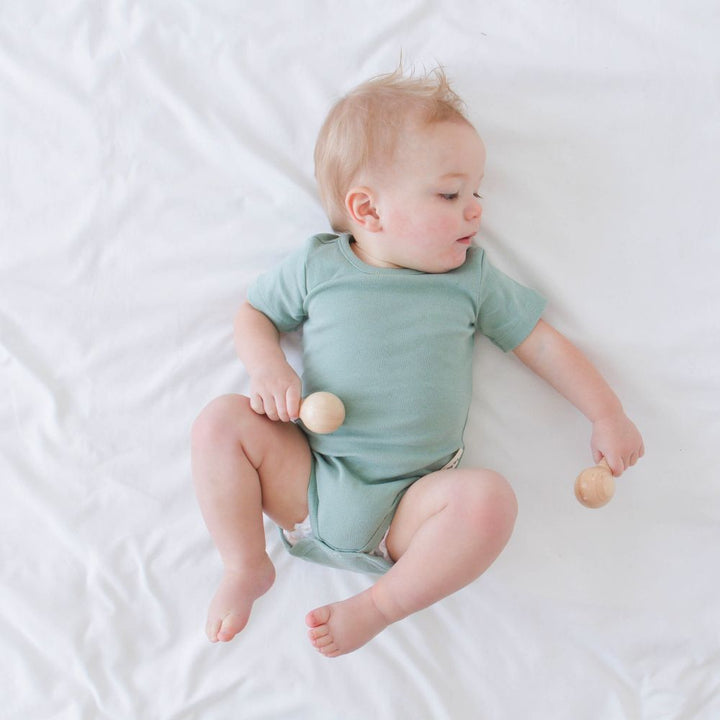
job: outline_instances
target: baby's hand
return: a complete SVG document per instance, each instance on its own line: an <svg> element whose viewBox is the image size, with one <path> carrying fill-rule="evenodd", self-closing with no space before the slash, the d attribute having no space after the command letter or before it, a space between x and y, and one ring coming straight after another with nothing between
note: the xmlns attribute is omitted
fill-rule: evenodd
<svg viewBox="0 0 720 720"><path fill-rule="evenodd" d="M604 457L616 477L621 475L627 468L634 465L645 453L642 437L633 422L621 410L616 413L593 422L593 428L591 444L594 459L597 464Z"/></svg>
<svg viewBox="0 0 720 720"><path fill-rule="evenodd" d="M259 414L265 414L270 419L274 421L280 420L285 422L298 420L299 414L302 384L299 377L289 364L285 363L269 365L252 377L250 387L250 403L253 410Z"/></svg>

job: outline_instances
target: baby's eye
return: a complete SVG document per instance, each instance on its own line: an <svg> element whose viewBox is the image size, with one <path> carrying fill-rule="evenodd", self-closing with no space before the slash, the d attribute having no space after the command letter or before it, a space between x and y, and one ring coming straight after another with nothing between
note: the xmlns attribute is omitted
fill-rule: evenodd
<svg viewBox="0 0 720 720"><path fill-rule="evenodd" d="M483 196L478 193L473 193L473 196L477 199L483 199Z"/></svg>
<svg viewBox="0 0 720 720"><path fill-rule="evenodd" d="M454 200L458 198L459 197L459 193L455 192L457 193L440 193L440 197L441 197L446 200Z"/></svg>

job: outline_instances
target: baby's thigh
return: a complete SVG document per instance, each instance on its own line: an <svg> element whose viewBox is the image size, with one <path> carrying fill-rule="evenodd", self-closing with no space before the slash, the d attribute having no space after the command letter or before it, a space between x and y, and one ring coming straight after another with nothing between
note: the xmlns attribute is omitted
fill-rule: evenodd
<svg viewBox="0 0 720 720"><path fill-rule="evenodd" d="M262 439L267 443L262 462L257 468L262 490L262 504L264 512L279 526L291 531L296 524L304 521L308 515L308 490L312 467L312 456L306 436L298 426L291 422L271 421L264 416L260 416L261 421L267 426Z"/></svg>
<svg viewBox="0 0 720 720"><path fill-rule="evenodd" d="M263 511L277 524L287 529L291 529L306 518L308 513L307 495L312 463L311 453L305 434L294 423L269 420L267 416L258 414L251 408L249 398L241 395L226 395L215 400L205 409L200 419L205 430L199 435L209 439L210 445L207 449L227 458L228 463L240 462L239 475L243 475L246 471L255 471L259 480Z"/></svg>
<svg viewBox="0 0 720 720"><path fill-rule="evenodd" d="M514 492L506 479L492 470L482 469L449 469L437 471L419 479L408 489L399 505L387 536L387 548L392 558L396 560L405 553L416 534L430 521L442 512L449 510L454 530L461 534L466 529L481 532L492 528L505 534L511 530L517 513L517 506Z"/></svg>

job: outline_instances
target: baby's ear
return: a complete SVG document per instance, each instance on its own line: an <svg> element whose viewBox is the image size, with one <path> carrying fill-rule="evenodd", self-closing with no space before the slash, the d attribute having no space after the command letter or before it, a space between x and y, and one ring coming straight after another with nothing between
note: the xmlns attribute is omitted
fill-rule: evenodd
<svg viewBox="0 0 720 720"><path fill-rule="evenodd" d="M353 222L367 231L372 232L376 232L381 229L381 225L379 216L375 207L372 191L366 187L354 187L347 194L345 200L345 205L348 213Z"/></svg>

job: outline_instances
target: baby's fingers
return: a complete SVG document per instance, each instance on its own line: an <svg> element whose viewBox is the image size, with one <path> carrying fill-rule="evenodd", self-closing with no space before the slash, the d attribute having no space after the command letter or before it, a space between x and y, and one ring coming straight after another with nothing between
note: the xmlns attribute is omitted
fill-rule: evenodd
<svg viewBox="0 0 720 720"><path fill-rule="evenodd" d="M299 381L288 386L286 390L280 394L276 395L274 399L279 419L284 422L294 421L298 419L301 399L301 385Z"/></svg>
<svg viewBox="0 0 720 720"><path fill-rule="evenodd" d="M272 396L263 396L258 393L254 393L251 397L250 403L251 407L256 413L267 416L270 420L277 421L279 418L275 401Z"/></svg>
<svg viewBox="0 0 720 720"><path fill-rule="evenodd" d="M276 421L280 419L280 412L275 397L269 396L263 399L264 405L265 413L268 418L273 421Z"/></svg>
<svg viewBox="0 0 720 720"><path fill-rule="evenodd" d="M624 461L621 457L608 456L603 457L605 461L609 467L614 477L618 477L622 475L626 468L626 465Z"/></svg>
<svg viewBox="0 0 720 720"><path fill-rule="evenodd" d="M288 388L286 395L287 410L289 418L288 419L295 422L299 417L301 398L301 389L299 383L297 385L293 385Z"/></svg>
<svg viewBox="0 0 720 720"><path fill-rule="evenodd" d="M636 464L640 458L642 458L645 452L644 445L641 440L638 446L637 444L632 447L624 449L619 461L624 464L623 470L626 470Z"/></svg>
<svg viewBox="0 0 720 720"><path fill-rule="evenodd" d="M277 415L272 419L277 419L283 422L289 422L291 418L289 413L285 392L274 396L273 401Z"/></svg>
<svg viewBox="0 0 720 720"><path fill-rule="evenodd" d="M636 451L631 452L627 461L626 462L626 468L629 467L634 466L640 458L644 457L645 451L644 444L641 443L640 448Z"/></svg>
<svg viewBox="0 0 720 720"><path fill-rule="evenodd" d="M261 396L257 393L252 393L250 396L250 406L254 412L261 415L265 414L265 410L263 401Z"/></svg>

